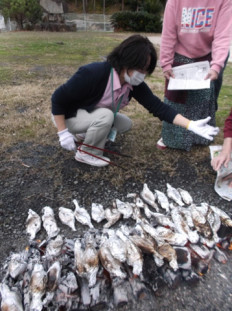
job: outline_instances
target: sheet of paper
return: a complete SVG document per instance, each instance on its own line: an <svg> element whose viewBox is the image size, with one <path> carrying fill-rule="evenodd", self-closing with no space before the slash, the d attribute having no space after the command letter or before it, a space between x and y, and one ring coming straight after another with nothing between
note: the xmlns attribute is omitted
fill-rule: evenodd
<svg viewBox="0 0 232 311"><path fill-rule="evenodd" d="M230 185L232 181L232 161L231 159L226 169L223 165L217 173L216 182L215 180L214 190L224 199L228 201L232 201L232 188ZM220 152L222 148L222 146L218 145L214 145L216 146L210 146L210 151L211 159L212 159L217 156Z"/></svg>
<svg viewBox="0 0 232 311"><path fill-rule="evenodd" d="M168 90L189 90L210 88L210 79L204 80L204 79L209 71L210 70L210 66L208 61L201 61L203 62L198 62L179 66L175 67L173 67L173 71L175 78L170 78L168 85Z"/></svg>

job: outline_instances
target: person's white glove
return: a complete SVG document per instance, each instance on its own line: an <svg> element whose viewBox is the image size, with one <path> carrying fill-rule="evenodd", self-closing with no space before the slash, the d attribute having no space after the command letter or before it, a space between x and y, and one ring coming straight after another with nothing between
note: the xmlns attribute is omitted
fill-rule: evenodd
<svg viewBox="0 0 232 311"><path fill-rule="evenodd" d="M66 129L61 131L57 133L59 137L59 141L61 146L65 149L71 151L76 149L75 139L73 135L69 132L67 128Z"/></svg>
<svg viewBox="0 0 232 311"><path fill-rule="evenodd" d="M219 133L219 129L218 127L214 127L207 124L210 121L211 117L207 117L207 118L195 121L190 121L187 127L187 129L198 135L203 137L211 141L213 140L213 136L217 135Z"/></svg>

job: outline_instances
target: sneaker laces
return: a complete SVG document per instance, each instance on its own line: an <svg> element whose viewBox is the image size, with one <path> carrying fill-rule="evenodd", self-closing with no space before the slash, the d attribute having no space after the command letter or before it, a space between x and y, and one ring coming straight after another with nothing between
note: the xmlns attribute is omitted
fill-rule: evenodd
<svg viewBox="0 0 232 311"><path fill-rule="evenodd" d="M124 168L123 167L119 165L114 162L106 160L103 156L103 158L94 154L90 153L90 152L80 149L80 146L78 149L79 152L84 152L85 154L89 154L88 155L101 160L106 162L110 164L111 165L119 167L123 169L124 170L126 169ZM94 146L90 146L85 144L82 144L93 148L94 148L102 150L105 150Z"/></svg>
<svg viewBox="0 0 232 311"><path fill-rule="evenodd" d="M79 144L78 150L85 152L83 150L79 149L81 146L81 145L85 146L89 148L100 150L104 152L109 153L120 156L132 158L132 156L125 154L117 152L107 149L100 148L95 146L86 144L82 142L77 142L78 146ZM91 153L90 155L92 155Z"/></svg>

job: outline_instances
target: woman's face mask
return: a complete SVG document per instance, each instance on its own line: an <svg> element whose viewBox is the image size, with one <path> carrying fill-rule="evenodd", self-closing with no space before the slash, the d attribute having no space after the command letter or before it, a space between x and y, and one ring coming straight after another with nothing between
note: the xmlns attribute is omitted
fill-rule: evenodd
<svg viewBox="0 0 232 311"><path fill-rule="evenodd" d="M125 73L124 76L125 81L133 86L136 86L140 84L144 81L146 75L135 70L134 70L131 76L128 75L126 71Z"/></svg>

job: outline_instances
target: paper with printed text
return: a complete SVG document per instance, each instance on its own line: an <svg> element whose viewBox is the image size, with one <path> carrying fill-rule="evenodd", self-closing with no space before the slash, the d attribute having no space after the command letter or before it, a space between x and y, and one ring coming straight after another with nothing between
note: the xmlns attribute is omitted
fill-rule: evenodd
<svg viewBox="0 0 232 311"><path fill-rule="evenodd" d="M217 175L214 187L215 191L224 199L228 201L232 201L232 185L231 187L232 179L232 161L231 159L227 167L222 166L217 173ZM219 155L222 149L222 145L216 145L214 146L210 146L210 153L211 159Z"/></svg>
<svg viewBox="0 0 232 311"><path fill-rule="evenodd" d="M210 69L210 66L208 61L204 61L200 62L197 62L189 64L173 67L173 73L175 77L176 78L170 78L168 85L168 90L190 90L203 89L210 88L210 79L205 80L205 78L208 73Z"/></svg>

